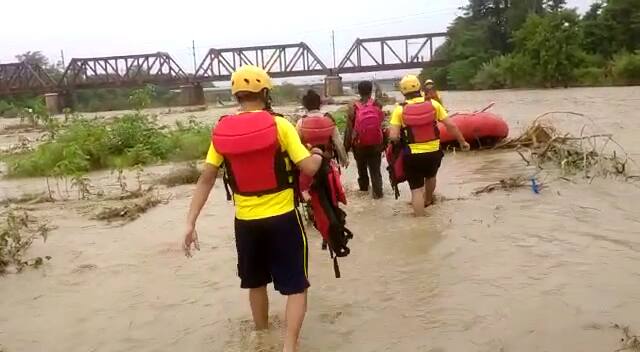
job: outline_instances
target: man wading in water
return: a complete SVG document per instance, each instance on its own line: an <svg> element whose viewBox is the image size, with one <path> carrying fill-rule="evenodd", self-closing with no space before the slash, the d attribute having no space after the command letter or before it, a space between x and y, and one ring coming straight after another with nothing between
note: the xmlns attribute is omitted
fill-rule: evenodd
<svg viewBox="0 0 640 352"><path fill-rule="evenodd" d="M307 305L308 273L308 250L306 236L300 215L295 208L294 168L311 177L318 171L322 161L322 151L314 148L310 153L301 142L294 126L286 119L271 112L269 93L272 87L271 80L267 73L259 67L247 65L240 68L233 74L231 79L232 93L239 102L241 112L236 115L222 117L214 129L205 167L195 189L188 214L183 242L183 247L187 256L191 256L192 246L199 251L198 237L195 230L197 219L214 185L221 165L225 167L225 182L231 188L236 209L235 226L235 235L238 258L238 271L241 281L241 287L249 290L249 299L256 330L268 329L268 299L266 287L271 281L280 293L287 296L286 311L286 332L283 352L295 352Z"/></svg>
<svg viewBox="0 0 640 352"><path fill-rule="evenodd" d="M440 148L439 131L437 125L438 121L442 122L450 133L456 137L462 149L466 151L470 149L469 145L464 139L457 126L448 120L447 112L437 101L424 98L421 93L421 87L419 79L413 75L407 75L400 81L400 90L405 98L405 102L394 109L390 123L390 139L395 143L399 143L408 148L408 152L404 156L404 169L411 191L413 208L415 216L423 216L425 207L430 206L433 202L433 194L436 187L436 176L444 154Z"/></svg>

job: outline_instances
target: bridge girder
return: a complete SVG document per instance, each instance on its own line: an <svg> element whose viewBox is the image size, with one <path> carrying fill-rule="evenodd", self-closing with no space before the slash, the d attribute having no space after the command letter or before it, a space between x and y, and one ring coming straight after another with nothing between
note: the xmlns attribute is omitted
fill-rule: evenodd
<svg viewBox="0 0 640 352"><path fill-rule="evenodd" d="M100 88L133 87L149 84L172 85L186 83L191 79L169 54L159 52L150 54L103 57L97 58L76 58L72 59L65 71L59 83L59 87L67 87L73 89Z"/></svg>

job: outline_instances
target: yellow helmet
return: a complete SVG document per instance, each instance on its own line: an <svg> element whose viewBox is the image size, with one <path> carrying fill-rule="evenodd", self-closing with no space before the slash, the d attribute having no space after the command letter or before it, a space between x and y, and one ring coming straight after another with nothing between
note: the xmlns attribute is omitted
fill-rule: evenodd
<svg viewBox="0 0 640 352"><path fill-rule="evenodd" d="M234 95L239 92L248 92L257 93L265 89L272 89L272 85L271 78L265 70L259 67L252 65L246 65L237 69L231 76L231 82L232 94Z"/></svg>
<svg viewBox="0 0 640 352"><path fill-rule="evenodd" d="M401 93L406 95L406 94L415 92L419 92L421 88L421 85L419 80L417 76L413 75L406 75L400 82L400 89Z"/></svg>

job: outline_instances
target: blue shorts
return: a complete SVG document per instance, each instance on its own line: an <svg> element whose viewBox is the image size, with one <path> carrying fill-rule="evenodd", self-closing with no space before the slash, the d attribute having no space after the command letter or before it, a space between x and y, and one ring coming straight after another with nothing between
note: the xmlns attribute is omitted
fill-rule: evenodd
<svg viewBox="0 0 640 352"><path fill-rule="evenodd" d="M262 287L273 282L275 289L284 295L289 295L303 293L310 285L308 279L308 251L307 240L301 217L295 209L294 211L281 215L263 219L251 220L243 220L235 219L235 234L238 257L238 274L241 280L241 287L247 289Z"/></svg>

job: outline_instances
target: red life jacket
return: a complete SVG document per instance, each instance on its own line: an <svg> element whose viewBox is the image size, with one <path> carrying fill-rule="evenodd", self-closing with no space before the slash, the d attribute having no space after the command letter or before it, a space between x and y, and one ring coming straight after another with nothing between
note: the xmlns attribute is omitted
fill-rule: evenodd
<svg viewBox="0 0 640 352"><path fill-rule="evenodd" d="M301 139L304 144L309 144L315 147L323 147L324 150L332 149L333 143L332 138L335 127L335 123L328 115L312 115L303 117L300 127Z"/></svg>
<svg viewBox="0 0 640 352"><path fill-rule="evenodd" d="M354 135L356 145L361 146L371 146L383 144L382 122L384 118L384 114L380 108L375 103L373 99L370 99L364 104L358 100L354 106L355 110Z"/></svg>
<svg viewBox="0 0 640 352"><path fill-rule="evenodd" d="M437 140L439 139L439 131L437 124L436 111L430 100L426 100L425 102L413 104L405 104L403 110L403 120L406 127L406 136L409 143L422 143Z"/></svg>
<svg viewBox="0 0 640 352"><path fill-rule="evenodd" d="M230 186L234 193L244 196L255 196L276 193L288 188L292 188L291 174L287 169L286 153L282 151L278 138L277 124L273 115L265 111L238 114L222 118L212 130L212 142L216 151L224 157L225 173Z"/></svg>

